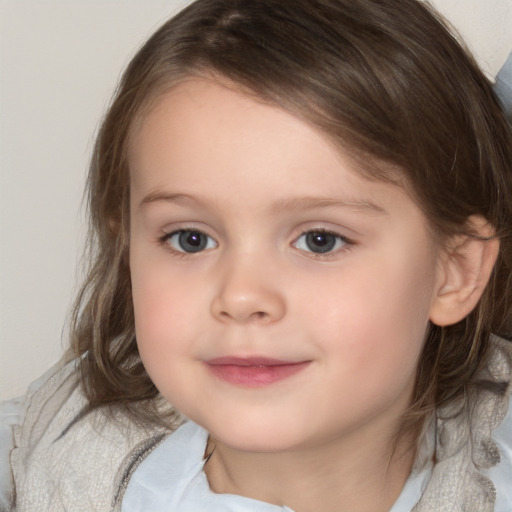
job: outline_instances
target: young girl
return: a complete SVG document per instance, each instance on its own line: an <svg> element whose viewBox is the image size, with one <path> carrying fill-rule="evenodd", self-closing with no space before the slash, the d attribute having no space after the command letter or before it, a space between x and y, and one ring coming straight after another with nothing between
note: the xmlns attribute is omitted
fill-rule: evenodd
<svg viewBox="0 0 512 512"><path fill-rule="evenodd" d="M89 200L94 248L89 276L78 299L73 330L73 358L38 382L26 396L24 421L14 430L12 507L19 511L40 510L207 511L456 511L512 511L512 412L507 415L512 375L511 316L512 308L512 132L486 78L427 6L413 0L198 0L163 26L140 50L126 71L99 134L90 171Z"/></svg>

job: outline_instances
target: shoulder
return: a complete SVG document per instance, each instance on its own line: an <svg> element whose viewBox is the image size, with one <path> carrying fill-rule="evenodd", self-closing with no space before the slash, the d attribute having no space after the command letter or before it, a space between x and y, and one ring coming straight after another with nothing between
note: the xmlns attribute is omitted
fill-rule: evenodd
<svg viewBox="0 0 512 512"><path fill-rule="evenodd" d="M170 433L171 429L139 424L121 411L114 412L99 408L91 411L79 383L76 361L72 361L44 378L35 389L29 390L26 399L26 411L24 421L14 428L14 447L11 453L11 461L16 493L16 511L50 510L55 511L106 511L114 509L121 498L128 480L140 461Z"/></svg>
<svg viewBox="0 0 512 512"><path fill-rule="evenodd" d="M494 512L510 512L512 509L512 398L511 391L512 385L509 379L507 387L504 391L506 399L503 403L503 408L501 414L504 417L494 431L492 437L499 454L499 462L483 472L492 481L496 491L496 500ZM500 347L502 354L498 359L497 364L504 364L503 361L508 359L508 366L512 368L512 343L502 341Z"/></svg>
<svg viewBox="0 0 512 512"><path fill-rule="evenodd" d="M443 511L458 512L509 512L512 508L512 413L510 405L512 388L512 343L494 337L489 356L469 386L465 397L438 410L435 427L435 460L430 479L420 500L413 510L417 512Z"/></svg>
<svg viewBox="0 0 512 512"><path fill-rule="evenodd" d="M487 473L494 485L496 490L496 497L495 512L510 512L512 509L512 402L509 401L509 408L504 420L496 430L494 436L494 440L500 453L500 462L495 466L489 469Z"/></svg>

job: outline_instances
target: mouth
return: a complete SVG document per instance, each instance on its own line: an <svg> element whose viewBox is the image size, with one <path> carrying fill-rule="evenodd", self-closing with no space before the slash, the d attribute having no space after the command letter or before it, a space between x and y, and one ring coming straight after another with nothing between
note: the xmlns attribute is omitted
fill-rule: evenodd
<svg viewBox="0 0 512 512"><path fill-rule="evenodd" d="M298 373L303 370L309 365L311 361L298 361L300 362L286 361L263 357L249 357L245 358L237 357L221 357L205 361L205 364L209 371L218 378L231 384L247 387L264 387L286 379Z"/></svg>

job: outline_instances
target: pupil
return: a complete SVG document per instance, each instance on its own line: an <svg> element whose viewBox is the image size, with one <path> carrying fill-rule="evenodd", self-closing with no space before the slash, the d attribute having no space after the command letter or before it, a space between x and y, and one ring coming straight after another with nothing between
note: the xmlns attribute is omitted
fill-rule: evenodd
<svg viewBox="0 0 512 512"><path fill-rule="evenodd" d="M184 251L189 252L197 252L203 250L206 246L207 242L206 238L202 233L190 231L183 231L179 236L179 242Z"/></svg>
<svg viewBox="0 0 512 512"><path fill-rule="evenodd" d="M188 235L187 239L187 243L194 246L199 246L201 242L200 237L201 236L196 233L192 233Z"/></svg>
<svg viewBox="0 0 512 512"><path fill-rule="evenodd" d="M336 240L335 241L335 236L329 233L315 232L311 232L306 235L306 243L308 247L312 252L321 253L325 253L330 251L334 248Z"/></svg>

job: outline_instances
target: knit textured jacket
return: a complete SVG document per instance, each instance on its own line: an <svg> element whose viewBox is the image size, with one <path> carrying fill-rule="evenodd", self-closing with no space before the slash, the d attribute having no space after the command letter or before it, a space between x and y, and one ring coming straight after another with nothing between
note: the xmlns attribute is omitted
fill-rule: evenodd
<svg viewBox="0 0 512 512"><path fill-rule="evenodd" d="M77 378L76 364L72 362L54 373L39 387L26 395L26 413L23 423L14 428L15 447L10 454L14 481L13 510L20 512L65 511L70 512L119 511L124 493L131 476L143 459L178 427L180 420L168 428L140 425L128 415L119 411L112 413L100 408L89 412ZM500 462L500 452L492 437L492 433L506 415L512 386L512 344L494 337L493 348L486 364L469 386L465 397L438 410L429 427L435 429L435 447L423 446L419 453L434 453L435 463L429 482L420 500L414 508L413 512L493 512L496 493L494 484L484 472Z"/></svg>

